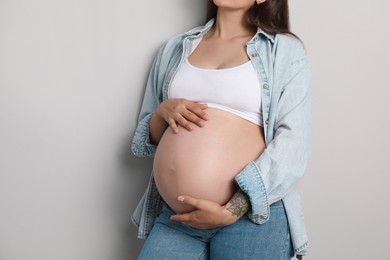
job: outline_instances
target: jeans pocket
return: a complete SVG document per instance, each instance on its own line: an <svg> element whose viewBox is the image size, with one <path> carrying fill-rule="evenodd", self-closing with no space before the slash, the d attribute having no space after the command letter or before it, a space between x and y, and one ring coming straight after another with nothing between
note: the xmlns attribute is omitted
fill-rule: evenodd
<svg viewBox="0 0 390 260"><path fill-rule="evenodd" d="M284 205L282 200L279 200L270 205L271 208L281 207L285 206Z"/></svg>

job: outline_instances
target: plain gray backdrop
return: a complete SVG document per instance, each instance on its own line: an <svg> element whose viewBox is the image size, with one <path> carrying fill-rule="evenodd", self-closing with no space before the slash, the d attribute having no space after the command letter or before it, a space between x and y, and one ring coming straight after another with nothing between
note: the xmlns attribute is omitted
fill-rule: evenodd
<svg viewBox="0 0 390 260"><path fill-rule="evenodd" d="M142 245L129 218L146 186L151 167L151 159L136 158L131 154L130 145L150 65L160 45L170 37L204 23L206 0L125 1L121 0L18 0L0 0L0 260L135 260ZM293 31L304 41L313 68L314 145L307 175L301 183L301 187L311 247L307 260L335 259L340 260L389 260L390 168L389 148L390 142L389 97L390 27L389 2L384 0L365 1L361 0L327 1L295 0L290 2Z"/></svg>

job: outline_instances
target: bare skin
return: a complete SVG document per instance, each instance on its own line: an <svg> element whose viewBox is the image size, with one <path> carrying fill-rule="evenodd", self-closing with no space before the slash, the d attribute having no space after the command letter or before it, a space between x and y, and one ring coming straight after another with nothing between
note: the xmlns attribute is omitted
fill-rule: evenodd
<svg viewBox="0 0 390 260"><path fill-rule="evenodd" d="M254 4L253 0L234 1L232 0L214 0L214 3L218 6L216 22L210 30L203 38L199 45L189 58L191 64L198 67L208 69L220 69L233 67L247 62L249 59L246 52L246 42L250 40L255 33L256 29L248 25L245 18L248 10ZM247 195L238 189L228 203L222 206L215 202L207 200L199 199L188 196L179 196L178 201L186 205L193 206L195 210L188 213L172 215L171 219L188 225L194 228L201 229L208 229L233 224L249 210L250 204ZM203 104L199 104L183 99L170 99L161 103L154 114L150 122L150 139L152 143L158 144L166 129L170 127L177 135L179 132L178 124L189 131L193 131L195 125L202 127L207 123L208 117L206 113L207 105ZM265 0L256 1L262 4Z"/></svg>
<svg viewBox="0 0 390 260"><path fill-rule="evenodd" d="M168 205L176 212L181 214L193 211L195 207L190 207L178 201L177 197L181 195L191 196L200 199L211 200L221 205L225 205L232 197L238 188L234 178L246 165L259 157L265 146L263 132L263 128L232 113L211 107L205 110L209 117L204 127L194 126L194 130L188 131L179 125L180 134L176 134L170 129L166 130L157 147L153 162L154 176L155 182L160 194Z"/></svg>

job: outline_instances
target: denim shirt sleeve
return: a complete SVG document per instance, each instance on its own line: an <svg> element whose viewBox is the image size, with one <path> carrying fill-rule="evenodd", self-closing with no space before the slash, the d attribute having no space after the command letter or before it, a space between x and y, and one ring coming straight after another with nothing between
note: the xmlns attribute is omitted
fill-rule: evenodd
<svg viewBox="0 0 390 260"><path fill-rule="evenodd" d="M281 83L282 87L278 99L274 117L270 117L269 128L273 126L274 136L258 159L248 164L235 178L239 186L249 197L251 208L248 214L249 218L254 222L260 224L264 223L269 219L270 209L270 204L281 199L293 189L295 188L299 180L304 176L308 163L309 151L311 143L311 69L307 58L302 46L298 48L297 55L289 62L285 72L274 76L289 75Z"/></svg>
<svg viewBox="0 0 390 260"><path fill-rule="evenodd" d="M152 117L154 113L162 99L162 87L159 85L162 84L162 73L159 73L164 46L162 46L153 61L149 74L141 108L136 129L133 138L131 148L134 155L142 157L147 156L154 156L157 146L157 145L151 143L149 136L149 124Z"/></svg>

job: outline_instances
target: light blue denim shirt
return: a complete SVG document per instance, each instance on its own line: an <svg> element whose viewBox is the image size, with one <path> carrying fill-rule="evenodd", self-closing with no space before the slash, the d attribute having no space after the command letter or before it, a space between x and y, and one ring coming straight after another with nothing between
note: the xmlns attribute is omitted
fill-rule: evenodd
<svg viewBox="0 0 390 260"><path fill-rule="evenodd" d="M257 32L247 44L247 53L258 75L261 88L264 132L266 147L260 157L247 165L235 178L239 186L249 197L251 206L248 216L255 224L264 224L270 217L270 205L282 198L286 211L294 250L297 255L306 255L308 243L301 200L297 185L306 172L311 144L311 71L305 50L301 42L293 36L282 34L271 35L258 28ZM152 65L147 83L143 101L131 147L133 153L137 156L154 156L157 146L150 143L149 134L149 123L153 114L161 102L168 98L168 90L179 65L189 56L196 41L204 35L211 27L216 20L212 19L203 26L197 27L189 31L171 38L161 47ZM138 238L146 238L152 228L155 219L159 214L163 201L156 187L152 172L148 186L131 219L139 227Z"/></svg>

